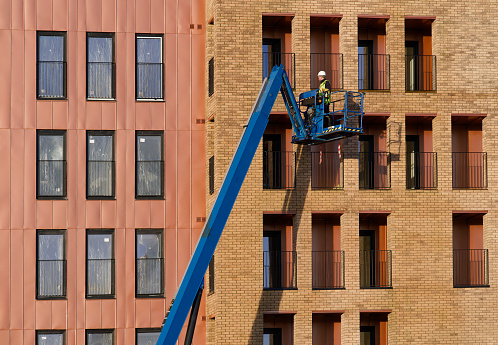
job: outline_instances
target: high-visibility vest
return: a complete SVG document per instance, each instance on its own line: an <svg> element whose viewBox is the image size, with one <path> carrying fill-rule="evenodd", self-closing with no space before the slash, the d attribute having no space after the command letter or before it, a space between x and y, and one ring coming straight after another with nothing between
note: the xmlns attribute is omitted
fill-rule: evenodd
<svg viewBox="0 0 498 345"><path fill-rule="evenodd" d="M322 96L324 96L324 104L326 105L330 104L330 90L325 87L327 81L325 78L321 83L319 87L319 91Z"/></svg>

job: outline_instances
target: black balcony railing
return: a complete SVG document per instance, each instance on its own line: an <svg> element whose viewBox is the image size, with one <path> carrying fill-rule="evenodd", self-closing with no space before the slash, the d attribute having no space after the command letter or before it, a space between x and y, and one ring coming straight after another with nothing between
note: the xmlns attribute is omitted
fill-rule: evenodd
<svg viewBox="0 0 498 345"><path fill-rule="evenodd" d="M360 250L360 288L388 288L392 287L392 254L390 250Z"/></svg>
<svg viewBox="0 0 498 345"><path fill-rule="evenodd" d="M114 259L87 259L86 278L87 284L86 295L94 297L103 296L110 296L114 295L114 289L115 291L114 282L115 271L114 264Z"/></svg>
<svg viewBox="0 0 498 345"><path fill-rule="evenodd" d="M311 89L316 89L319 87L319 83L317 77L318 72L322 70L326 72L326 78L330 83L333 90L343 89L343 54L333 53L310 53L310 73Z"/></svg>
<svg viewBox="0 0 498 345"><path fill-rule="evenodd" d="M66 160L37 160L37 171L38 175L37 182L37 197L62 197L66 196L66 178L67 174L66 169Z"/></svg>
<svg viewBox="0 0 498 345"><path fill-rule="evenodd" d="M164 292L163 284L164 278L164 262L163 258L136 258L136 295L144 295L148 296L153 295L162 295Z"/></svg>
<svg viewBox="0 0 498 345"><path fill-rule="evenodd" d="M37 95L39 99L45 98L49 99L54 98L66 98L66 62L58 61L39 61L37 64Z"/></svg>
<svg viewBox="0 0 498 345"><path fill-rule="evenodd" d="M297 253L294 251L263 251L263 287L266 289L293 289L297 288Z"/></svg>
<svg viewBox="0 0 498 345"><path fill-rule="evenodd" d="M136 161L136 196L145 198L152 197L160 197L164 196L164 161Z"/></svg>
<svg viewBox="0 0 498 345"><path fill-rule="evenodd" d="M163 99L164 95L163 90L163 74L164 76L163 67L163 63L136 63L136 99Z"/></svg>
<svg viewBox="0 0 498 345"><path fill-rule="evenodd" d="M342 156L337 152L312 152L311 155L312 160L311 169L311 187L314 189L342 189L344 186L344 182L343 171L344 169Z"/></svg>
<svg viewBox="0 0 498 345"><path fill-rule="evenodd" d="M453 189L483 189L487 188L487 153L483 152L455 152L452 154L453 184Z"/></svg>
<svg viewBox="0 0 498 345"><path fill-rule="evenodd" d="M388 189L391 187L390 166L391 157L389 152L359 152L359 189Z"/></svg>
<svg viewBox="0 0 498 345"><path fill-rule="evenodd" d="M358 54L358 89L363 90L390 90L390 56L386 54Z"/></svg>
<svg viewBox="0 0 498 345"><path fill-rule="evenodd" d="M437 189L437 153L431 152L407 152L406 177L406 189Z"/></svg>
<svg viewBox="0 0 498 345"><path fill-rule="evenodd" d="M103 198L107 198L114 197L114 193L115 167L115 161L87 161L87 197Z"/></svg>
<svg viewBox="0 0 498 345"><path fill-rule="evenodd" d="M405 91L436 91L436 56L432 55L405 55Z"/></svg>
<svg viewBox="0 0 498 345"><path fill-rule="evenodd" d="M87 62L87 98L92 99L115 99L115 64L111 62Z"/></svg>
<svg viewBox="0 0 498 345"><path fill-rule="evenodd" d="M344 288L344 251L312 251L312 262L313 272L312 270L313 289L331 289Z"/></svg>
<svg viewBox="0 0 498 345"><path fill-rule="evenodd" d="M296 156L295 152L289 151L263 151L263 189L291 189L295 188Z"/></svg>
<svg viewBox="0 0 498 345"><path fill-rule="evenodd" d="M489 286L489 274L488 253L488 249L463 249L461 250L454 250L453 260L454 262L454 273L453 277L454 283L454 287L482 287Z"/></svg>
<svg viewBox="0 0 498 345"><path fill-rule="evenodd" d="M37 278L37 298L62 298L66 296L66 260L38 260L37 263L38 267Z"/></svg>
<svg viewBox="0 0 498 345"><path fill-rule="evenodd" d="M274 66L282 64L284 67L287 73L291 87L295 88L295 53L263 53L262 60L263 58L263 79L269 77L271 71Z"/></svg>

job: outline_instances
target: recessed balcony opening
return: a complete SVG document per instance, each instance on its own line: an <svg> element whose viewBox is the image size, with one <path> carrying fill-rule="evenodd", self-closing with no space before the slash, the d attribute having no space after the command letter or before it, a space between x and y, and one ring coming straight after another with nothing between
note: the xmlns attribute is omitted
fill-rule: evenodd
<svg viewBox="0 0 498 345"><path fill-rule="evenodd" d="M360 17L358 20L358 90L390 90L390 57L387 53L386 48L386 23L388 19L384 17L380 18L364 18Z"/></svg>
<svg viewBox="0 0 498 345"><path fill-rule="evenodd" d="M435 19L405 19L405 91L436 91L436 56L432 54L432 24Z"/></svg>

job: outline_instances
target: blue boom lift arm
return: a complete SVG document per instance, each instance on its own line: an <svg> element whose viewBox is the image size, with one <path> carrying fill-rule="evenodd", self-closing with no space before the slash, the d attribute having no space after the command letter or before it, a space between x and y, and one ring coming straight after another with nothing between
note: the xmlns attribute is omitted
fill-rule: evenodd
<svg viewBox="0 0 498 345"><path fill-rule="evenodd" d="M191 307L193 311L191 321L195 322L202 289L204 276L251 163L268 123L270 113L279 92L282 94L294 131L292 141L294 143L313 145L353 135L361 135L363 93L348 91L339 91L336 98L333 92L329 95L321 95L317 89L301 94L298 105L296 101L285 70L282 65L274 67L269 77L264 81L229 167L219 191L212 209L206 221L198 242L176 294L166 315L157 345L175 345ZM186 345L191 341L194 327L188 326ZM326 96L330 102L331 112L324 113ZM324 127L324 121L328 121L328 125Z"/></svg>

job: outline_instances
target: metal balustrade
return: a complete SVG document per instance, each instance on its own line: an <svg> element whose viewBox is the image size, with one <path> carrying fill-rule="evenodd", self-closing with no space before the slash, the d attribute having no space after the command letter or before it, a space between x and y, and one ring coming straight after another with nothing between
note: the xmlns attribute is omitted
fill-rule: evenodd
<svg viewBox="0 0 498 345"><path fill-rule="evenodd" d="M436 56L432 55L405 55L405 91L436 91Z"/></svg>
<svg viewBox="0 0 498 345"><path fill-rule="evenodd" d="M437 153L433 152L407 152L406 171L406 189L437 189Z"/></svg>
<svg viewBox="0 0 498 345"><path fill-rule="evenodd" d="M390 90L390 56L386 54L358 54L358 90Z"/></svg>
<svg viewBox="0 0 498 345"><path fill-rule="evenodd" d="M344 188L344 168L342 156L337 152L311 152L311 185L312 189L340 189Z"/></svg>
<svg viewBox="0 0 498 345"><path fill-rule="evenodd" d="M263 189L293 189L295 186L296 162L296 154L292 151L263 151Z"/></svg>
<svg viewBox="0 0 498 345"><path fill-rule="evenodd" d="M453 179L453 189L483 189L487 188L487 153L483 152L454 152L452 155L452 167L453 171L452 175Z"/></svg>
<svg viewBox="0 0 498 345"><path fill-rule="evenodd" d="M263 289L293 289L297 288L297 253L294 251L263 251Z"/></svg>
<svg viewBox="0 0 498 345"><path fill-rule="evenodd" d="M295 60L295 53L284 53L270 52L262 53L263 67L263 79L268 78L274 66L282 64L287 72L290 84L293 89L295 88L296 73Z"/></svg>
<svg viewBox="0 0 498 345"><path fill-rule="evenodd" d="M326 79L330 82L332 90L338 90L343 88L343 54L333 53L310 53L310 79L311 83L310 88L312 89L316 89L320 86L317 77L318 72L322 70L326 72Z"/></svg>
<svg viewBox="0 0 498 345"><path fill-rule="evenodd" d="M478 287L489 286L489 274L488 249L455 249L453 255L454 274L453 275L454 287Z"/></svg>
<svg viewBox="0 0 498 345"><path fill-rule="evenodd" d="M360 288L388 288L392 287L392 254L390 250L360 250Z"/></svg>
<svg viewBox="0 0 498 345"><path fill-rule="evenodd" d="M313 289L333 289L344 288L344 251L312 251L312 273Z"/></svg>
<svg viewBox="0 0 498 345"><path fill-rule="evenodd" d="M391 157L389 152L359 152L359 189L389 189L391 186Z"/></svg>

